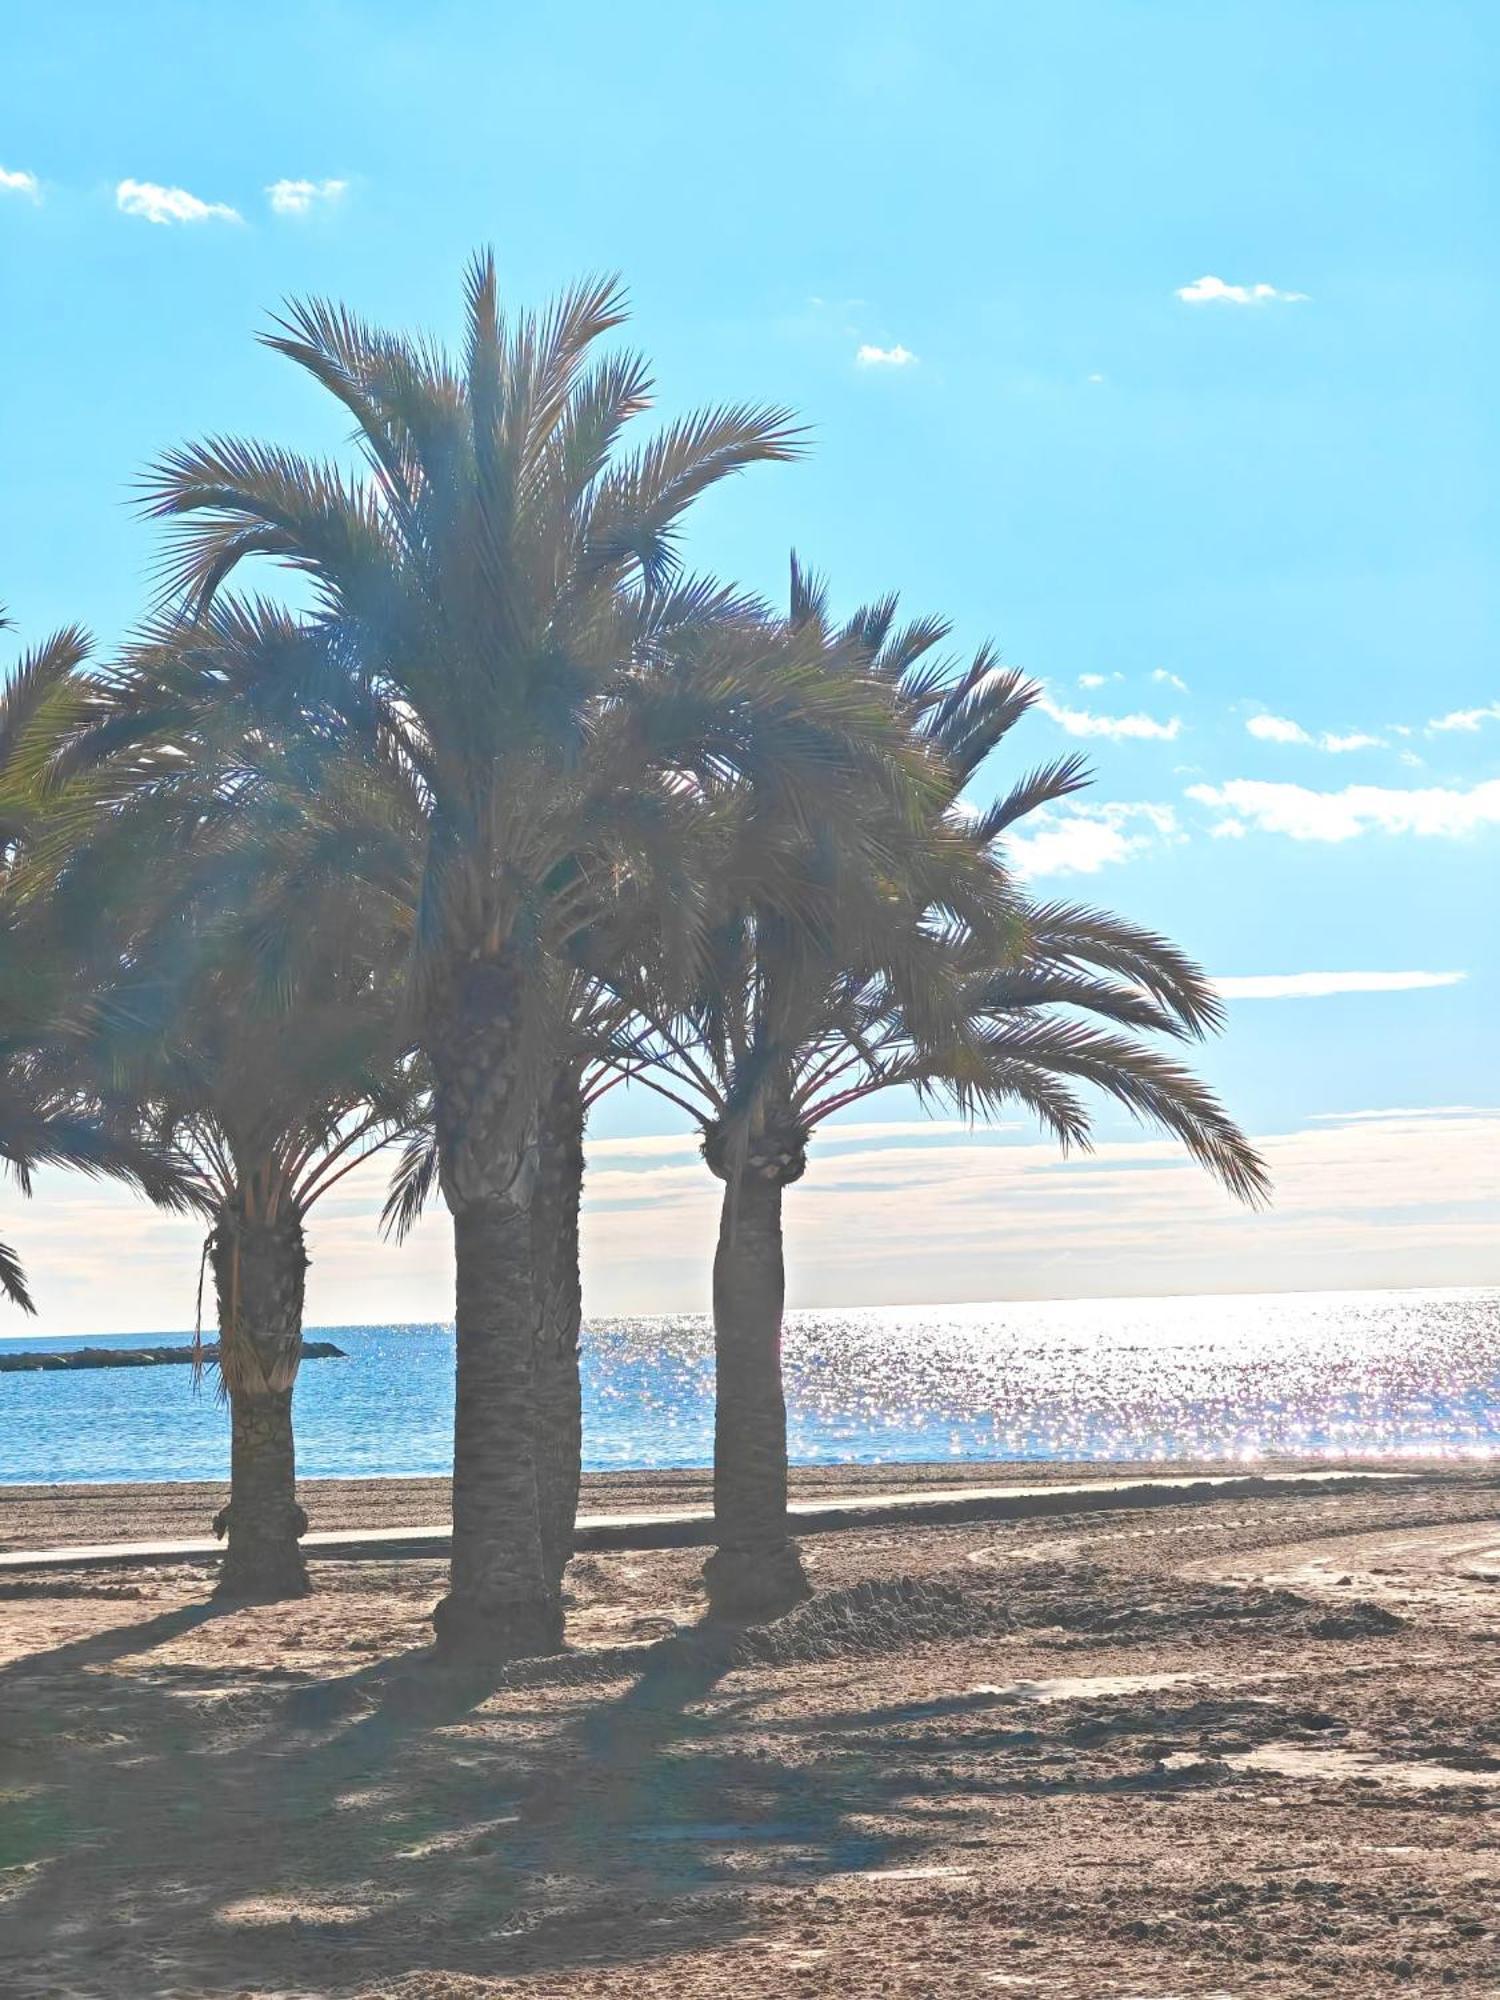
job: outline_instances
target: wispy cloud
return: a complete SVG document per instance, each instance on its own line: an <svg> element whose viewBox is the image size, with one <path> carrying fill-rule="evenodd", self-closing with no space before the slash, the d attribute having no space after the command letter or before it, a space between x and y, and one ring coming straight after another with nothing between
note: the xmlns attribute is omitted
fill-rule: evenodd
<svg viewBox="0 0 1500 2000"><path fill-rule="evenodd" d="M1449 987L1463 982L1468 975L1461 971L1445 972L1415 971L1369 972L1350 971L1346 972L1315 972L1218 978L1213 983L1222 998L1237 1000L1266 1000L1320 998L1351 994L1384 993Z"/></svg>
<svg viewBox="0 0 1500 2000"><path fill-rule="evenodd" d="M1176 816L1171 806L1145 802L1073 806L1034 813L1024 822L1031 832L1006 838L1005 855L1017 872L1029 878L1070 873L1089 874L1126 861L1156 845L1179 837Z"/></svg>
<svg viewBox="0 0 1500 2000"><path fill-rule="evenodd" d="M1500 720L1500 701L1483 706L1464 710L1456 710L1430 720L1426 725L1428 732L1477 732L1486 721Z"/></svg>
<svg viewBox="0 0 1500 2000"><path fill-rule="evenodd" d="M159 225L182 224L199 224L211 221L238 222L242 219L233 207L220 203L204 201L187 190L128 178L119 182L116 189L116 206L120 213Z"/></svg>
<svg viewBox="0 0 1500 2000"><path fill-rule="evenodd" d="M968 1133L972 1128L965 1119L934 1117L890 1121L862 1120L834 1124L819 1133L820 1150L830 1145L865 1145L897 1138L945 1138ZM655 1158L701 1162L702 1134L695 1128L680 1133L588 1139L587 1152L591 1173L602 1163ZM992 1126L988 1129L1012 1129Z"/></svg>
<svg viewBox="0 0 1500 2000"><path fill-rule="evenodd" d="M1259 306L1274 303L1306 302L1310 295L1299 291L1283 290L1264 282L1247 285L1229 283L1214 275L1205 275L1177 289L1175 295L1179 300L1190 305L1220 304L1238 306Z"/></svg>
<svg viewBox="0 0 1500 2000"><path fill-rule="evenodd" d="M883 1301L1494 1282L1496 1275L1500 1112L1461 1106L1369 1110L1317 1117L1300 1130L1258 1136L1277 1183L1274 1208L1256 1216L1242 1211L1162 1137L1103 1138L1095 1155L1062 1161L1053 1147L1031 1137L953 1132L859 1147L859 1126L836 1127L840 1147L814 1143L810 1171L787 1204L791 1303L796 1307ZM16 1221L40 1292L45 1334L190 1326L202 1225L156 1214L126 1195L55 1174ZM705 1311L721 1188L673 1135L678 1161L644 1173L589 1172L582 1229L588 1313ZM452 1320L451 1230L438 1206L402 1248L380 1241L374 1224L389 1167L379 1159L362 1167L315 1212L307 1324Z"/></svg>
<svg viewBox="0 0 1500 2000"><path fill-rule="evenodd" d="M1198 785L1187 788L1189 799L1228 813L1262 831L1307 841L1342 842L1373 831L1428 838L1460 838L1500 823L1500 780L1489 780L1467 789L1438 787L1406 789L1374 786L1349 786L1333 792L1298 785L1239 779L1220 785Z"/></svg>
<svg viewBox="0 0 1500 2000"><path fill-rule="evenodd" d="M882 367L903 368L917 364L918 358L914 352L899 344L886 348L865 342L858 347L855 357L856 365L863 367Z"/></svg>
<svg viewBox="0 0 1500 2000"><path fill-rule="evenodd" d="M1138 712L1114 717L1066 707L1044 693L1036 704L1040 710L1071 735L1119 740L1149 740L1172 741L1180 734L1181 724L1176 716L1164 722Z"/></svg>
<svg viewBox="0 0 1500 2000"><path fill-rule="evenodd" d="M1150 678L1154 683L1167 686L1178 692L1185 693L1189 692L1188 684L1178 676L1170 671L1162 668L1152 669Z"/></svg>
<svg viewBox="0 0 1500 2000"><path fill-rule="evenodd" d="M41 198L41 186L37 176L29 171L9 169L0 165L0 195L17 195L38 203Z"/></svg>
<svg viewBox="0 0 1500 2000"><path fill-rule="evenodd" d="M301 179L282 179L266 187L265 191L273 214L300 218L307 215L316 207L336 203L346 191L347 182L340 179L327 179L320 181Z"/></svg>
<svg viewBox="0 0 1500 2000"><path fill-rule="evenodd" d="M1363 1122L1380 1122L1405 1129L1414 1123L1425 1121L1476 1121L1497 1115L1487 1107L1459 1104L1439 1106L1362 1109L1311 1114L1309 1122L1314 1125L1327 1124L1351 1125Z"/></svg>
<svg viewBox="0 0 1500 2000"><path fill-rule="evenodd" d="M1384 746L1383 739L1365 732L1353 731L1342 734L1334 732L1311 733L1294 720L1268 713L1249 717L1245 726L1249 734L1259 740L1308 747L1336 754Z"/></svg>

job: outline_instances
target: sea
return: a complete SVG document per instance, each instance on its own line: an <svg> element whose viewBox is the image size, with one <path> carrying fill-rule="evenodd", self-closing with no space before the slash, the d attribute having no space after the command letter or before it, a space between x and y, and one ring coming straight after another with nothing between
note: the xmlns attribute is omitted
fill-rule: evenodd
<svg viewBox="0 0 1500 2000"><path fill-rule="evenodd" d="M973 1460L1254 1460L1272 1456L1479 1456L1500 1452L1500 1289L1213 1296L791 1312L783 1335L790 1449L794 1462L817 1464ZM210 1373L196 1390L186 1366L0 1373L0 1483L215 1480L228 1476L228 1420ZM454 1340L450 1325L368 1325L307 1330L344 1348L347 1358L306 1360L294 1396L298 1465L302 1477L443 1475L451 1463ZM592 1470L691 1468L711 1462L714 1379L711 1330L702 1315L597 1319L586 1327L583 1354L585 1465ZM10 1350L154 1345L183 1336L140 1334L38 1339L7 1339Z"/></svg>

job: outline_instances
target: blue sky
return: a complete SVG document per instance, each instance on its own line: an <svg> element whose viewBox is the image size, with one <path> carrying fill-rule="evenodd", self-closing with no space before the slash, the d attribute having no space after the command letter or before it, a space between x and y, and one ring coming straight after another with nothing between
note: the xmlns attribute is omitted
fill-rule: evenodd
<svg viewBox="0 0 1500 2000"><path fill-rule="evenodd" d="M72 617L114 642L142 607L154 536L129 511L130 484L155 451L204 430L237 429L335 449L340 430L315 393L250 337L286 294L332 292L374 317L451 332L467 253L493 242L510 296L529 303L585 269L622 271L667 412L712 397L790 402L814 427L813 457L715 496L695 529L695 559L777 592L792 541L850 603L892 587L1045 681L1048 707L1023 732L1030 758L1086 748L1099 777L1082 810L1058 813L1022 855L1042 892L1101 901L1169 930L1225 980L1380 974L1379 990L1233 998L1232 1032L1203 1061L1246 1124L1308 1175L1307 1226L1217 1218L1194 1250L1159 1219L1135 1248L1102 1249L1085 1188L1046 1227L1076 1255L959 1228L954 1193L907 1154L969 1160L961 1135L866 1134L859 1159L929 1189L903 1251L844 1265L828 1246L882 1211L827 1159L827 1235L793 1233L793 1297L893 1297L1473 1280L1498 1274L1493 1190L1500 787L1500 662L1495 658L1496 10L1485 4L1167 4L699 6L260 5L249 15L147 1L8 16L0 136L0 593L29 637ZM591 1206L591 1275L603 1306L700 1304L701 1263L659 1255L677 1197L653 1154L621 1152ZM441 1244L371 1266L352 1208L318 1316L444 1316ZM49 1327L181 1323L148 1274L119 1283L74 1260L54 1284L36 1267ZM177 1239L121 1199L58 1184L10 1232L38 1248L84 1219L166 1246ZM616 1149L677 1130L664 1107L611 1101L599 1138ZM1023 1131L971 1144L1007 1158L985 1172L1047 1172ZM903 1124L912 1108L876 1102L866 1123ZM1317 1223L1319 1186L1342 1191Z"/></svg>

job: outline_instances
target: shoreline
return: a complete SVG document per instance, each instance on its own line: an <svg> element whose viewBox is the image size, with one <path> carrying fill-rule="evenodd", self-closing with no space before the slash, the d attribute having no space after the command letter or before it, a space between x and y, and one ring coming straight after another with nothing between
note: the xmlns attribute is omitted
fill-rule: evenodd
<svg viewBox="0 0 1500 2000"><path fill-rule="evenodd" d="M839 1494L864 1495L1002 1483L1043 1487L1091 1480L1252 1477L1291 1473L1404 1472L1422 1480L1493 1476L1494 1462L1349 1454L1336 1459L1304 1456L1241 1460L1197 1458L1105 1461L980 1459L797 1466L789 1474L793 1502ZM31 1483L0 1487L0 1550L163 1540L203 1535L229 1491L226 1481ZM451 1519L451 1481L444 1477L369 1476L300 1479L298 1494L313 1532L435 1527ZM585 1472L580 1499L581 1513L711 1507L713 1478L709 1468Z"/></svg>

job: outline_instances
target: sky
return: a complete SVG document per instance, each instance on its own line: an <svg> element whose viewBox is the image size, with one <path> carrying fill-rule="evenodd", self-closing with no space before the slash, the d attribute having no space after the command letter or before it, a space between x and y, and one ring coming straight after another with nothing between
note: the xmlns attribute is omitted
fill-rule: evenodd
<svg viewBox="0 0 1500 2000"><path fill-rule="evenodd" d="M891 1095L827 1129L787 1210L793 1305L1491 1282L1500 1277L1500 1093L1494 1027L1500 972L1500 662L1496 656L1497 10L1486 1L1050 0L1050 4L511 6L264 0L247 14L143 0L131 7L75 5L6 11L0 125L0 594L26 640L76 618L113 647L145 607L158 537L132 510L133 483L161 449L205 432L244 431L316 451L343 448L337 413L255 337L286 296L332 294L374 319L454 335L467 255L493 244L508 299L531 305L585 271L622 273L665 417L710 399L789 403L810 425L811 455L714 494L693 524L692 561L779 596L790 546L829 576L840 606L898 588L908 609L944 613L964 650L990 638L1045 691L975 803L1031 762L1082 749L1097 773L1085 797L1029 824L1014 853L1040 895L1096 902L1171 933L1223 984L1231 1027L1196 1058L1272 1162L1279 1194L1269 1215L1245 1216L1160 1141L1101 1110L1096 1156L1064 1163L1022 1123L973 1134ZM639 1091L607 1098L594 1125L584 1250L590 1311L697 1311L707 1302L716 1190L673 1108ZM166 1329L191 1323L198 1233L116 1193L50 1178L27 1208L0 1192L5 1234L26 1255L42 1314L0 1333ZM400 1251L376 1240L374 1168L314 1215L310 1322L449 1318L451 1273L441 1216Z"/></svg>

